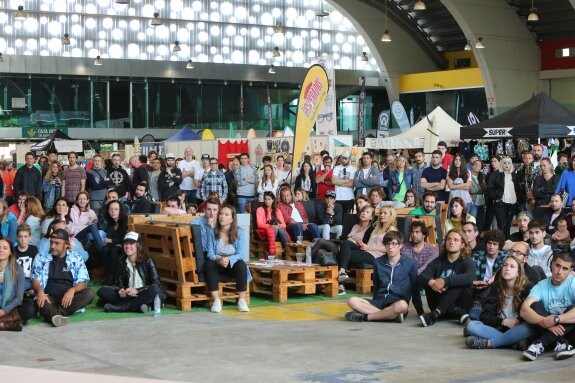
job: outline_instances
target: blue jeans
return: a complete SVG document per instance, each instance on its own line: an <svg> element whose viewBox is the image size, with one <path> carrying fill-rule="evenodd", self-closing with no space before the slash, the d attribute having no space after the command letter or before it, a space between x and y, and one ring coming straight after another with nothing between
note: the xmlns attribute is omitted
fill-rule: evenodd
<svg viewBox="0 0 575 383"><path fill-rule="evenodd" d="M197 190L184 190L184 191L186 195L186 202L190 204L197 204Z"/></svg>
<svg viewBox="0 0 575 383"><path fill-rule="evenodd" d="M467 330L470 335L473 335L490 341L493 348L497 348L512 345L535 334L533 326L528 323L524 322L504 332L502 332L490 326L485 325L480 321L471 321L467 326Z"/></svg>
<svg viewBox="0 0 575 383"><path fill-rule="evenodd" d="M101 233L98 229L97 224L91 224L76 234L76 238L84 245L90 241L94 241L98 249L102 249L105 245L104 240ZM105 232L101 232L104 233L104 239L105 237Z"/></svg>
<svg viewBox="0 0 575 383"><path fill-rule="evenodd" d="M286 245L289 241L288 235L284 229L282 228L278 229L274 229L276 236L275 235L276 240L278 240L283 244L281 245Z"/></svg>
<svg viewBox="0 0 575 383"><path fill-rule="evenodd" d="M238 214L245 213L245 205L251 204L249 203L254 200L254 197L239 197L238 195L237 200L237 208L238 206L237 212Z"/></svg>
<svg viewBox="0 0 575 383"><path fill-rule="evenodd" d="M307 230L303 230L303 223L295 223L287 225L286 229L290 236L293 242L301 235L306 239L310 239L312 240L320 237L320 233L317 225L313 223L307 223L308 227Z"/></svg>

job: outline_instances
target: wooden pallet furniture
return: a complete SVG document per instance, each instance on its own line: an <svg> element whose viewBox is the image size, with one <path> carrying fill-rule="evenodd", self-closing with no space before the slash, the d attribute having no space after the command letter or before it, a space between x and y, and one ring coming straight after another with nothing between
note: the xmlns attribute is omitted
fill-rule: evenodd
<svg viewBox="0 0 575 383"><path fill-rule="evenodd" d="M181 224L188 224L194 219L204 215L202 214L204 213L195 215L189 214L130 214L128 217L128 231L134 231L134 225L139 223L156 222L166 223Z"/></svg>
<svg viewBox="0 0 575 383"><path fill-rule="evenodd" d="M350 289L355 291L360 294L369 294L372 292L373 284L373 269L361 269L353 268L348 271L349 278L343 283L347 286L351 285Z"/></svg>
<svg viewBox="0 0 575 383"><path fill-rule="evenodd" d="M296 253L305 253L308 245L312 246L313 248L314 242L305 240L301 242L303 243L291 242L287 243L284 250L284 259L287 261L296 261Z"/></svg>
<svg viewBox="0 0 575 383"><path fill-rule="evenodd" d="M336 297L338 290L337 271L337 266L323 266L315 264L309 266L288 262L270 264L263 262L249 262L248 265L253 277L250 292L255 293L271 295L274 302L285 303L288 299L288 293L290 291L301 294L315 294L323 290L323 294L329 297Z"/></svg>
<svg viewBox="0 0 575 383"><path fill-rule="evenodd" d="M186 225L155 223L150 221L133 225L133 230L141 235L144 252L153 258L156 263L162 284L166 289L168 300L167 304L172 305L181 310L186 311L191 310L193 304L207 304L211 299L206 283L199 280L190 226ZM235 282L220 282L219 287L220 300L238 299L238 295L235 291ZM246 300L249 304L249 290L246 294Z"/></svg>

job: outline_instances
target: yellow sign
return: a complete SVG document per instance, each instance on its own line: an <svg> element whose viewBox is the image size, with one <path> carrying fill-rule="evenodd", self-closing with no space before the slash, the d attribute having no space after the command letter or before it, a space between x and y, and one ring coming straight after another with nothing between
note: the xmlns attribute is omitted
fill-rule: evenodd
<svg viewBox="0 0 575 383"><path fill-rule="evenodd" d="M308 139L327 95L329 85L327 73L321 65L315 64L310 67L302 85L299 98L296 120L293 154L292 174L295 174L298 163L303 155Z"/></svg>

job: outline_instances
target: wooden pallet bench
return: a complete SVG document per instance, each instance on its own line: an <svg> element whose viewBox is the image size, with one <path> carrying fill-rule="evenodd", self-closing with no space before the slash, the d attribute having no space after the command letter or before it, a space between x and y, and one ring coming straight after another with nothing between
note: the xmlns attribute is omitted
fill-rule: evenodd
<svg viewBox="0 0 575 383"><path fill-rule="evenodd" d="M315 294L323 288L323 294L329 297L336 297L338 284L337 279L337 266L327 266L313 265L309 266L286 262L272 264L255 262L248 262L253 278L250 291L253 292L272 296L273 301L281 303L287 302L289 290L301 294Z"/></svg>
<svg viewBox="0 0 575 383"><path fill-rule="evenodd" d="M183 225L145 222L133 224L133 230L141 235L144 252L155 260L162 284L166 289L168 300L167 304L185 311L191 310L193 303L207 304L211 299L205 282L200 282L197 270L191 231L189 225ZM235 291L235 282L219 282L220 298L224 300L237 299L238 295ZM246 294L246 300L249 304L249 290Z"/></svg>
<svg viewBox="0 0 575 383"><path fill-rule="evenodd" d="M351 289L355 291L360 294L369 294L372 292L373 284L373 269L350 269L348 272L349 278L343 283L346 285L352 285Z"/></svg>

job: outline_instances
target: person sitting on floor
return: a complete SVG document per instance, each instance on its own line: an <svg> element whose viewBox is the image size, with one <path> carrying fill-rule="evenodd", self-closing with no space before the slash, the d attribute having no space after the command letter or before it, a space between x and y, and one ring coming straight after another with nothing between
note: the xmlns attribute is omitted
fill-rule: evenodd
<svg viewBox="0 0 575 383"><path fill-rule="evenodd" d="M504 260L500 271L496 280L491 287L483 303L483 307L478 320L472 320L467 324L465 333L468 335L465 340L466 347L474 349L498 348L517 344L520 349L525 349L518 342L525 342L534 332L532 326L521 319L519 313L522 303L527 297L533 285L528 280L525 274L522 260L514 255L508 255Z"/></svg>
<svg viewBox="0 0 575 383"><path fill-rule="evenodd" d="M163 301L164 297L164 293L161 286L159 274L155 263L153 259L144 253L140 237L138 233L132 231L126 234L123 241L123 253L116 268L116 273L114 286L104 286L99 289L98 296L104 305L104 312L140 312L144 313L149 311L149 307L153 306L156 295Z"/></svg>
<svg viewBox="0 0 575 383"><path fill-rule="evenodd" d="M418 275L426 268L428 264L438 256L438 249L436 245L432 245L426 242L428 234L428 229L424 222L420 221L413 221L410 226L409 231L409 241L403 245L402 251L402 255L413 258L417 263L418 267L417 271Z"/></svg>
<svg viewBox="0 0 575 383"><path fill-rule="evenodd" d="M532 342L522 356L527 360L534 360L543 353L545 347L555 344L555 358L559 360L569 358L575 355L575 350L567 338L574 342L575 314L575 278L572 274L574 262L573 256L569 252L563 251L554 255L551 263L552 275L538 283L531 291L521 306L520 316L527 322L535 326L538 338Z"/></svg>
<svg viewBox="0 0 575 383"><path fill-rule="evenodd" d="M423 313L422 303L417 282L417 263L412 258L402 255L401 251L403 243L403 237L401 233L396 231L389 231L384 235L383 242L387 253L374 261L373 282L373 299L353 297L348 300L348 305L353 311L345 312L345 318L349 321L359 322L364 321L394 321L402 323L408 311L409 302L413 297L413 303L419 315Z"/></svg>
<svg viewBox="0 0 575 383"><path fill-rule="evenodd" d="M419 316L423 327L427 327L432 325L442 317L453 314L459 318L459 323L465 325L469 319L468 313L472 305L472 298L471 291L472 283L475 278L475 265L470 256L470 250L462 232L453 228L448 232L442 245L439 256L428 265L418 278L419 286L425 289L428 304L430 312Z"/></svg>
<svg viewBox="0 0 575 383"><path fill-rule="evenodd" d="M539 266L545 273L547 277L551 276L551 270L550 266L553 253L551 246L545 244L546 227L540 220L533 220L529 222L528 227L530 241L529 256L526 262L531 266Z"/></svg>
<svg viewBox="0 0 575 383"><path fill-rule="evenodd" d="M32 287L37 295L36 305L42 318L56 327L68 325L69 321L68 316L84 308L93 300L93 291L87 287L89 277L84 261L77 254L68 251L70 238L67 229L56 229L50 236L50 253L40 253L34 260L32 278Z"/></svg>

